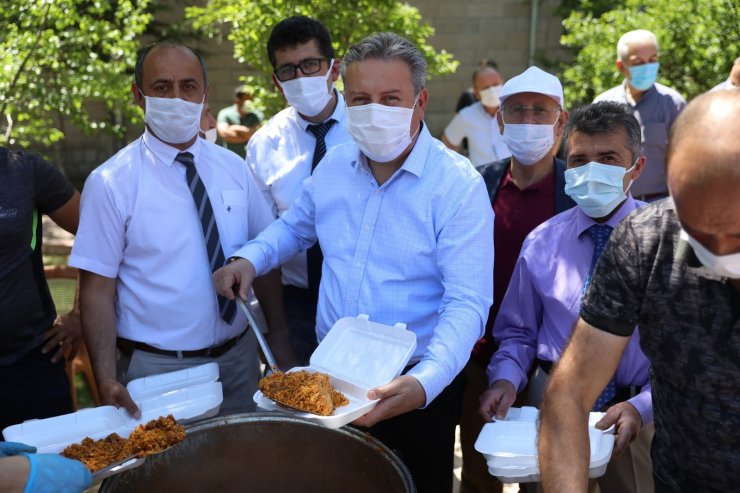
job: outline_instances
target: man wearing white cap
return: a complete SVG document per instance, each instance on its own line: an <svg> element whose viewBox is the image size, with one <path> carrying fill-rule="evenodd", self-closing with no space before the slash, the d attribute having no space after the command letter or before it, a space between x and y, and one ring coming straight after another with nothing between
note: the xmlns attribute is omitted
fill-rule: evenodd
<svg viewBox="0 0 740 493"><path fill-rule="evenodd" d="M468 141L469 157L473 165L480 165L507 158L511 155L502 137L496 117L500 104L499 97L503 89L504 80L496 68L486 64L478 67L473 76L473 92L478 101L460 110L445 129L442 140L445 145L455 151L460 152L464 138Z"/></svg>
<svg viewBox="0 0 740 493"><path fill-rule="evenodd" d="M496 348L491 331L525 237L533 228L558 213L576 205L564 192L564 179L565 163L555 157L568 114L563 108L563 89L558 79L536 67L532 67L504 84L500 97L501 105L497 118L500 131L513 156L478 168L485 180L491 205L495 213L494 244L496 252L493 271L494 301L490 311L484 335L476 344L465 370L467 381L462 408L460 426L463 461L461 492L501 491L502 485L490 475L484 458L474 450L474 443L484 423L478 413L479 397L488 387L486 368Z"/></svg>

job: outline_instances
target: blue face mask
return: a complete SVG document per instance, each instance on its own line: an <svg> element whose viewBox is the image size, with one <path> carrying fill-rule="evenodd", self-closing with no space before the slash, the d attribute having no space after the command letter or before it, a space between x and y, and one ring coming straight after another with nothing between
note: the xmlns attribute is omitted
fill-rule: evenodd
<svg viewBox="0 0 740 493"><path fill-rule="evenodd" d="M630 77L629 84L635 89L641 91L645 91L651 87L655 82L657 77L659 66L659 62L657 62L629 67Z"/></svg>
<svg viewBox="0 0 740 493"><path fill-rule="evenodd" d="M623 178L625 174L631 172L637 164L626 170L620 166L603 164L596 162L591 162L585 165L570 169L565 172L565 193L571 197L586 215L593 218L599 218L607 216L621 203L626 199L626 192L623 187ZM627 189L631 186L631 181Z"/></svg>

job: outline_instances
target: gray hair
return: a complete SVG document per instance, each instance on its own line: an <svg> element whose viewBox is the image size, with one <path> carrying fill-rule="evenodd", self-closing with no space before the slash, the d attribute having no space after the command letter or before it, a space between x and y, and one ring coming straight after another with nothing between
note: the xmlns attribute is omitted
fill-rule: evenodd
<svg viewBox="0 0 740 493"><path fill-rule="evenodd" d="M409 67L415 94L418 94L425 85L427 68L427 63L421 51L408 40L394 33L384 32L367 37L357 44L350 47L344 57L341 67L341 76L345 77L347 68L350 64L371 59L394 60L400 60L406 63Z"/></svg>
<svg viewBox="0 0 740 493"><path fill-rule="evenodd" d="M618 60L623 61L628 57L630 44L641 44L650 43L654 45L657 51L659 48L657 38L651 31L639 29L627 32L620 37L617 44L617 56Z"/></svg>
<svg viewBox="0 0 740 493"><path fill-rule="evenodd" d="M626 104L610 101L602 101L581 107L570 113L563 140L567 156L567 149L570 136L576 132L591 136L608 134L620 128L624 129L627 138L626 147L630 150L633 165L641 153L641 127L631 107Z"/></svg>

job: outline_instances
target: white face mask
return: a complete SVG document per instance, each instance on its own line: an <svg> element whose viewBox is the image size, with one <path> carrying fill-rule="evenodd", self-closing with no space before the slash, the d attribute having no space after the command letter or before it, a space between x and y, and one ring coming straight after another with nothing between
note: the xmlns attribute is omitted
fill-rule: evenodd
<svg viewBox="0 0 740 493"><path fill-rule="evenodd" d="M733 279L740 279L740 253L729 254L720 256L715 254L705 247L694 238L688 234L685 230L681 229L680 237L688 242L694 251L695 255L704 267L721 276Z"/></svg>
<svg viewBox="0 0 740 493"><path fill-rule="evenodd" d="M166 98L145 96L141 93L145 100L145 121L155 136L164 142L171 144L180 144L188 142L200 132L200 120L203 108L203 103L194 103L178 98Z"/></svg>
<svg viewBox="0 0 740 493"><path fill-rule="evenodd" d="M217 128L212 128L204 131L202 130L200 131L204 134L203 138L207 141L212 143L216 143L217 139Z"/></svg>
<svg viewBox="0 0 740 493"><path fill-rule="evenodd" d="M552 125L544 124L512 124L504 123L503 141L517 161L524 165L533 165L540 161L552 148L555 140L554 133L554 128L558 121L557 119Z"/></svg>
<svg viewBox="0 0 740 493"><path fill-rule="evenodd" d="M373 161L380 163L390 162L397 158L409 145L413 138L409 135L414 108L418 100L418 96L411 108L395 107L374 103L346 108L348 131L364 154ZM419 127L413 137L419 132Z"/></svg>
<svg viewBox="0 0 740 493"><path fill-rule="evenodd" d="M503 89L503 85L495 85L479 91L480 100L483 105L490 108L494 108L499 106L500 102L499 97Z"/></svg>
<svg viewBox="0 0 740 493"><path fill-rule="evenodd" d="M327 81L331 76L334 59L330 61L329 68L325 76L309 76L299 77L283 82L279 82L288 103L293 107L301 114L310 117L318 115L330 103L333 87L333 81L330 89L327 90Z"/></svg>
<svg viewBox="0 0 740 493"><path fill-rule="evenodd" d="M593 218L599 218L607 216L621 203L626 199L626 192L623 185L623 179L625 174L635 169L636 164L626 170L620 166L603 164L596 162L591 162L585 165L565 171L565 193L573 199L586 215ZM627 190L631 187L631 180Z"/></svg>

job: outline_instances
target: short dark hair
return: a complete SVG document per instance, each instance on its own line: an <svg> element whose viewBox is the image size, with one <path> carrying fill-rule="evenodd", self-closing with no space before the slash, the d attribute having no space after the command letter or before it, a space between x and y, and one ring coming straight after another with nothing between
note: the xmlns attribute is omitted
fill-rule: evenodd
<svg viewBox="0 0 740 493"><path fill-rule="evenodd" d="M336 56L331 42L331 38L329 33L325 26L315 19L303 16L294 16L283 20L274 26L267 42L267 52L269 60L273 68L276 68L276 59L275 55L276 51L286 49L315 40L318 47L319 51L324 58L332 59Z"/></svg>
<svg viewBox="0 0 740 493"><path fill-rule="evenodd" d="M204 86L207 86L207 70L205 62L202 56L194 49L186 45L173 40L165 40L153 43L139 50L137 56L134 75L136 85L142 90L143 70L143 66L145 59L153 49L166 46L170 47L183 48L188 50L195 55L199 62L201 67L204 82Z"/></svg>
<svg viewBox="0 0 740 493"><path fill-rule="evenodd" d="M626 145L632 155L632 163L636 161L641 152L641 127L632 110L627 104L610 101L602 101L578 108L570 114L565 130L564 143L567 156L567 147L570 136L575 132L591 135L600 135L610 133L620 128L624 129L627 136Z"/></svg>

